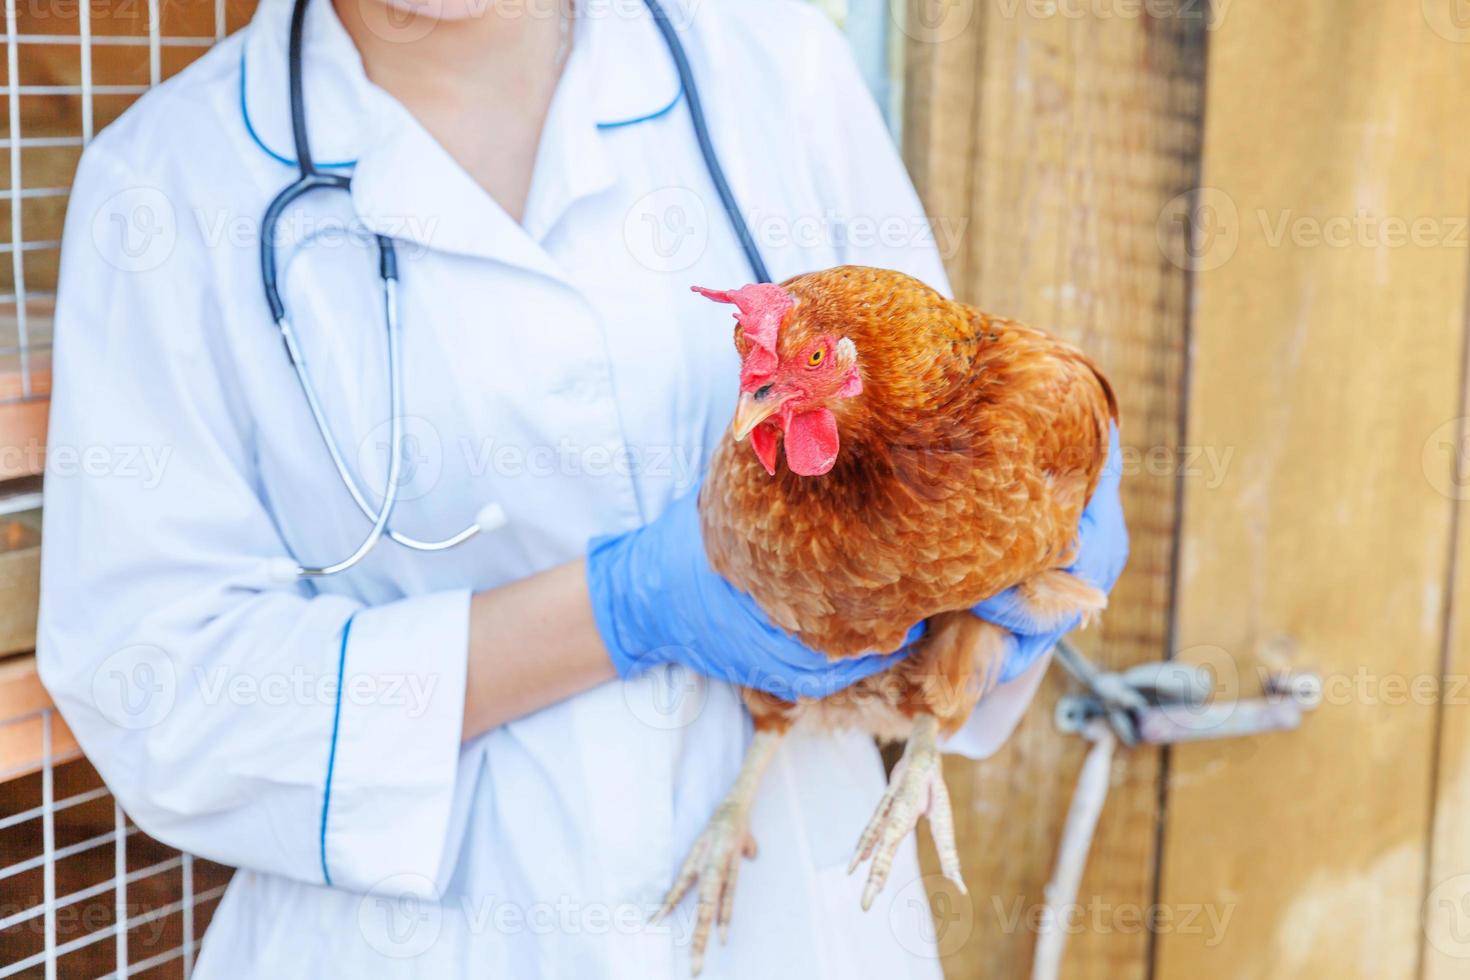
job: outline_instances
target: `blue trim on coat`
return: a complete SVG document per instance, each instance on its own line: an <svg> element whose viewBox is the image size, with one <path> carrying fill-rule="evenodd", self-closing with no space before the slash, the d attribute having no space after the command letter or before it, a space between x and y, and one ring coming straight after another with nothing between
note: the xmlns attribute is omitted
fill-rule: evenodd
<svg viewBox="0 0 1470 980"><path fill-rule="evenodd" d="M284 165L292 167L298 166L299 161L286 157L267 146L254 127L249 114L246 95L247 89L246 46L243 42L241 46L240 71L239 98L241 117L247 133L251 139L265 154ZM336 169L354 166L357 160L350 160L319 163L314 164L319 168L329 168Z"/></svg>
<svg viewBox="0 0 1470 980"><path fill-rule="evenodd" d="M599 122L595 125L601 130L607 130L629 126L659 118L666 115L674 109L684 97L684 89L682 83L672 99L666 106L644 115L624 120L604 122Z"/></svg>
<svg viewBox="0 0 1470 980"><path fill-rule="evenodd" d="M327 832L331 793L339 731L345 662L350 631L354 617L349 617L343 628L339 654L336 695L334 707L332 728L324 789L320 828L320 855L321 869L325 885L330 887L333 883L328 869L326 848Z"/></svg>

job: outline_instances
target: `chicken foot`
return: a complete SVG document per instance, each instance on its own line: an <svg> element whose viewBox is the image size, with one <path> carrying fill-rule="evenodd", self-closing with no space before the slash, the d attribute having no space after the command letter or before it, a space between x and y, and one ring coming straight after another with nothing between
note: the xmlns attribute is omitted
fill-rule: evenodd
<svg viewBox="0 0 1470 980"><path fill-rule="evenodd" d="M916 829L920 815L927 815L943 874L956 885L962 894L967 893L961 874L954 834L952 810L943 776L937 743L939 722L933 715L919 714L914 718L914 726L902 757L895 766L877 810L860 837L848 870L849 875L871 855L872 863L861 901L862 909L868 910L886 882L898 847L907 835Z"/></svg>
<svg viewBox="0 0 1470 980"><path fill-rule="evenodd" d="M652 922L657 923L670 913L688 891L698 882L696 924L692 942L691 963L693 976L700 975L712 923L718 922L721 944L727 941L740 859L756 857L756 842L749 830L749 812L761 779L782 738L780 731L756 731L733 785L693 845Z"/></svg>

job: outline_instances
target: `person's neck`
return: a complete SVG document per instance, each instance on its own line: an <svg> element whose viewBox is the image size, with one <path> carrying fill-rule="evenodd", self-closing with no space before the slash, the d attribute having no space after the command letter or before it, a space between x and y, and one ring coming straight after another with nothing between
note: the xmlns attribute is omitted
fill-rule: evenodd
<svg viewBox="0 0 1470 980"><path fill-rule="evenodd" d="M409 105L423 100L473 102L489 98L515 98L543 88L548 72L554 81L569 44L569 27L563 3L524 3L505 9L491 0L467 0L473 13L456 19L433 17L379 0L332 0L338 17L359 51L368 78Z"/></svg>
<svg viewBox="0 0 1470 980"><path fill-rule="evenodd" d="M517 4L504 12L489 0L443 0L439 2L481 4L471 15L457 19L433 19L388 5L388 0L333 0L338 16L359 51L368 78L403 104L459 165L517 221L521 221L532 180L540 136L570 45L570 21L563 1Z"/></svg>

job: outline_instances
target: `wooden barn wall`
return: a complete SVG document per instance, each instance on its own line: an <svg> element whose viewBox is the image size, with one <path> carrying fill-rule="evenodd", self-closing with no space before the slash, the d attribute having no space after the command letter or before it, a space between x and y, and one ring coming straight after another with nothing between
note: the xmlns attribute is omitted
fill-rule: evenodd
<svg viewBox="0 0 1470 980"><path fill-rule="evenodd" d="M1454 909L1461 945L1453 962L1426 942L1419 917L1426 884L1469 871L1464 708L1451 708L1444 780L1435 771L1440 714L1434 693L1447 643L1451 539L1459 493L1454 473L1463 405L1470 159L1470 20L1455 30L1450 4L1339 0L1281 5L1239 0L1210 40L1202 184L1222 227L1194 275L1194 340L1187 442L1233 452L1227 477L1215 490L1185 482L1176 655L1215 662L1250 692L1262 667L1302 667L1322 674L1325 702L1299 733L1178 749L1171 760L1160 897L1166 903L1211 902L1232 916L1222 938L1181 932L1160 936L1158 970L1165 977L1415 977L1427 952L1441 977L1470 975L1463 945L1470 907ZM1428 840L1435 798L1443 799L1444 846L1435 858ZM1461 642L1451 670L1468 666Z"/></svg>
<svg viewBox="0 0 1470 980"><path fill-rule="evenodd" d="M1325 702L1296 733L1119 754L1063 969L1064 978L1462 977L1470 974L1470 593L1465 566L1470 533L1457 509L1470 490L1465 378L1470 188L1470 19L1451 2L1216 0L1216 4L910 2L905 155L936 219L969 223L947 260L959 296L1056 330L1095 353L1121 392L1133 557L1098 635L1084 636L1086 649L1112 667L1169 656L1210 666L1221 698L1259 694L1263 669L1309 669L1324 677ZM1029 973L1035 926L1009 913L1039 905L1084 747L1055 733L1050 712L1065 681L1053 676L1011 745L992 761L948 763L971 899L936 888L937 925L949 977L1024 977Z"/></svg>

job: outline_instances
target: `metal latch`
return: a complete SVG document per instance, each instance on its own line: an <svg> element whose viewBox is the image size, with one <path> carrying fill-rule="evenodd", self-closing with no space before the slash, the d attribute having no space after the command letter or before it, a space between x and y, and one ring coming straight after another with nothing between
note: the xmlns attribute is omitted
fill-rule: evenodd
<svg viewBox="0 0 1470 980"><path fill-rule="evenodd" d="M1305 713L1321 702L1321 681L1314 673L1275 671L1263 675L1263 695L1252 699L1209 701L1214 684L1203 667L1171 662L1141 664L1116 673L1102 671L1066 641L1056 646L1056 658L1089 692L1060 697L1056 707L1056 725L1064 733L1085 734L1096 719L1104 720L1123 745L1163 744L1237 737L1298 728Z"/></svg>
<svg viewBox="0 0 1470 980"><path fill-rule="evenodd" d="M1056 708L1056 724L1062 732L1080 734L1091 743L1065 821L1052 876L1044 890L1046 905L1033 957L1031 980L1057 980L1067 937L1066 910L1074 908L1095 830L1112 781L1112 764L1116 745L1163 744L1243 736L1298 728L1305 712L1321 702L1321 679L1306 673L1276 672L1264 675L1262 697L1237 700L1209 700L1214 686L1209 673L1203 667L1169 662L1138 665L1119 672L1103 672L1067 642L1056 645L1056 659L1086 688L1088 693L1062 696Z"/></svg>

